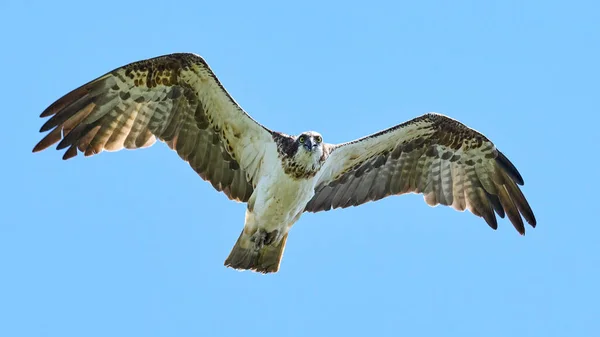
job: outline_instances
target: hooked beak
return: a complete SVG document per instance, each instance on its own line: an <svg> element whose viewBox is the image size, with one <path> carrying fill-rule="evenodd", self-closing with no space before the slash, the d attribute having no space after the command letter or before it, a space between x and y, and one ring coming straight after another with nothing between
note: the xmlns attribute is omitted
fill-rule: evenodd
<svg viewBox="0 0 600 337"><path fill-rule="evenodd" d="M303 144L304 148L310 152L313 148L313 144L310 137L306 137L306 138Z"/></svg>

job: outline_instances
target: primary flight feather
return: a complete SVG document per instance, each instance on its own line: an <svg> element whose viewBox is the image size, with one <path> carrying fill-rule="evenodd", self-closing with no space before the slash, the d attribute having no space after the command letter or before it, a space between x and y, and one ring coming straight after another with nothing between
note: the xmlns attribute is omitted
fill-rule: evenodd
<svg viewBox="0 0 600 337"><path fill-rule="evenodd" d="M202 58L196 54L178 53L135 62L116 69L70 92L49 106L40 117L51 117L41 128L40 132L51 131L34 147L33 152L41 151L58 142L57 149L66 149L63 159L69 159L81 152L88 156L108 151L149 147L158 139L166 143L206 181L233 200L247 203L244 228L225 263L229 267L266 273L278 271L290 228L305 211L315 212L358 205L393 195L408 193L421 193L429 205L448 205L459 211L467 209L487 222L490 227L497 229L496 214L503 218L507 216L518 232L525 234L524 220L533 227L537 224L532 210L518 185L523 185L523 179L513 164L485 136L453 119L439 114L429 113L388 129L350 142L339 144L326 144L319 132L309 131L295 136L273 131L253 120L231 97Z"/></svg>

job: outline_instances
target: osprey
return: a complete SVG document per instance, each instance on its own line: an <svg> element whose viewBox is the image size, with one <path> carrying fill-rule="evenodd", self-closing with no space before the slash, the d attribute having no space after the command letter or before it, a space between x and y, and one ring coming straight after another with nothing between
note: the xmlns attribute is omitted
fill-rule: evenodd
<svg viewBox="0 0 600 337"><path fill-rule="evenodd" d="M431 207L442 203L462 212L466 209L485 220L490 227L497 229L496 212L502 219L506 215L519 233L526 233L522 217L534 228L536 224L534 214L518 185L523 185L523 179L515 167L485 136L455 120L440 114L429 113L390 128L356 140L340 144L326 144L319 133L312 131L293 136L271 130L252 119L231 97L202 58L192 53L177 53L135 62L118 68L68 93L44 110L40 117L51 117L41 128L40 132L51 131L34 147L33 152L41 151L58 142L57 150L66 149L63 159L73 158L80 150L86 157L106 151L149 147L158 139L166 143L205 180L232 200L247 203L244 228L225 262L228 267L265 273L278 271L290 228L306 212L316 212L359 205L393 195L420 193Z"/></svg>

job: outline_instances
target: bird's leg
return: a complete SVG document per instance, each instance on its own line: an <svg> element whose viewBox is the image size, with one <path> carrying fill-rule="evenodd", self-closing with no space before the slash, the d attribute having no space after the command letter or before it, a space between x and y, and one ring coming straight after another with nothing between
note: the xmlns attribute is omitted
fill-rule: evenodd
<svg viewBox="0 0 600 337"><path fill-rule="evenodd" d="M262 229L258 229L251 237L251 241L255 243L255 248L260 249L264 246L279 242L281 239L280 230L275 230L269 233Z"/></svg>
<svg viewBox="0 0 600 337"><path fill-rule="evenodd" d="M261 229L257 229L255 233L251 236L250 240L255 243L255 249L257 250L261 249L264 245L267 237L267 232Z"/></svg>
<svg viewBox="0 0 600 337"><path fill-rule="evenodd" d="M274 243L277 243L280 239L280 234L279 236L280 231L279 230L275 230L271 232L266 234L266 236L264 244L266 245L270 245Z"/></svg>

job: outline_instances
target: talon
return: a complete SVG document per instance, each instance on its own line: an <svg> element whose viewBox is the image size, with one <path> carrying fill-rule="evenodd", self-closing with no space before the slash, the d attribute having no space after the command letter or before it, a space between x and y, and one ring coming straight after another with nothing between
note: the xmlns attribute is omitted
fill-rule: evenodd
<svg viewBox="0 0 600 337"><path fill-rule="evenodd" d="M258 229L254 234L253 234L250 240L255 243L255 247L257 250L262 248L264 246L267 235L267 233L263 230Z"/></svg>
<svg viewBox="0 0 600 337"><path fill-rule="evenodd" d="M266 237L264 243L266 245L270 245L273 243L278 241L280 236L278 230L274 230L274 231L270 233L266 233Z"/></svg>

